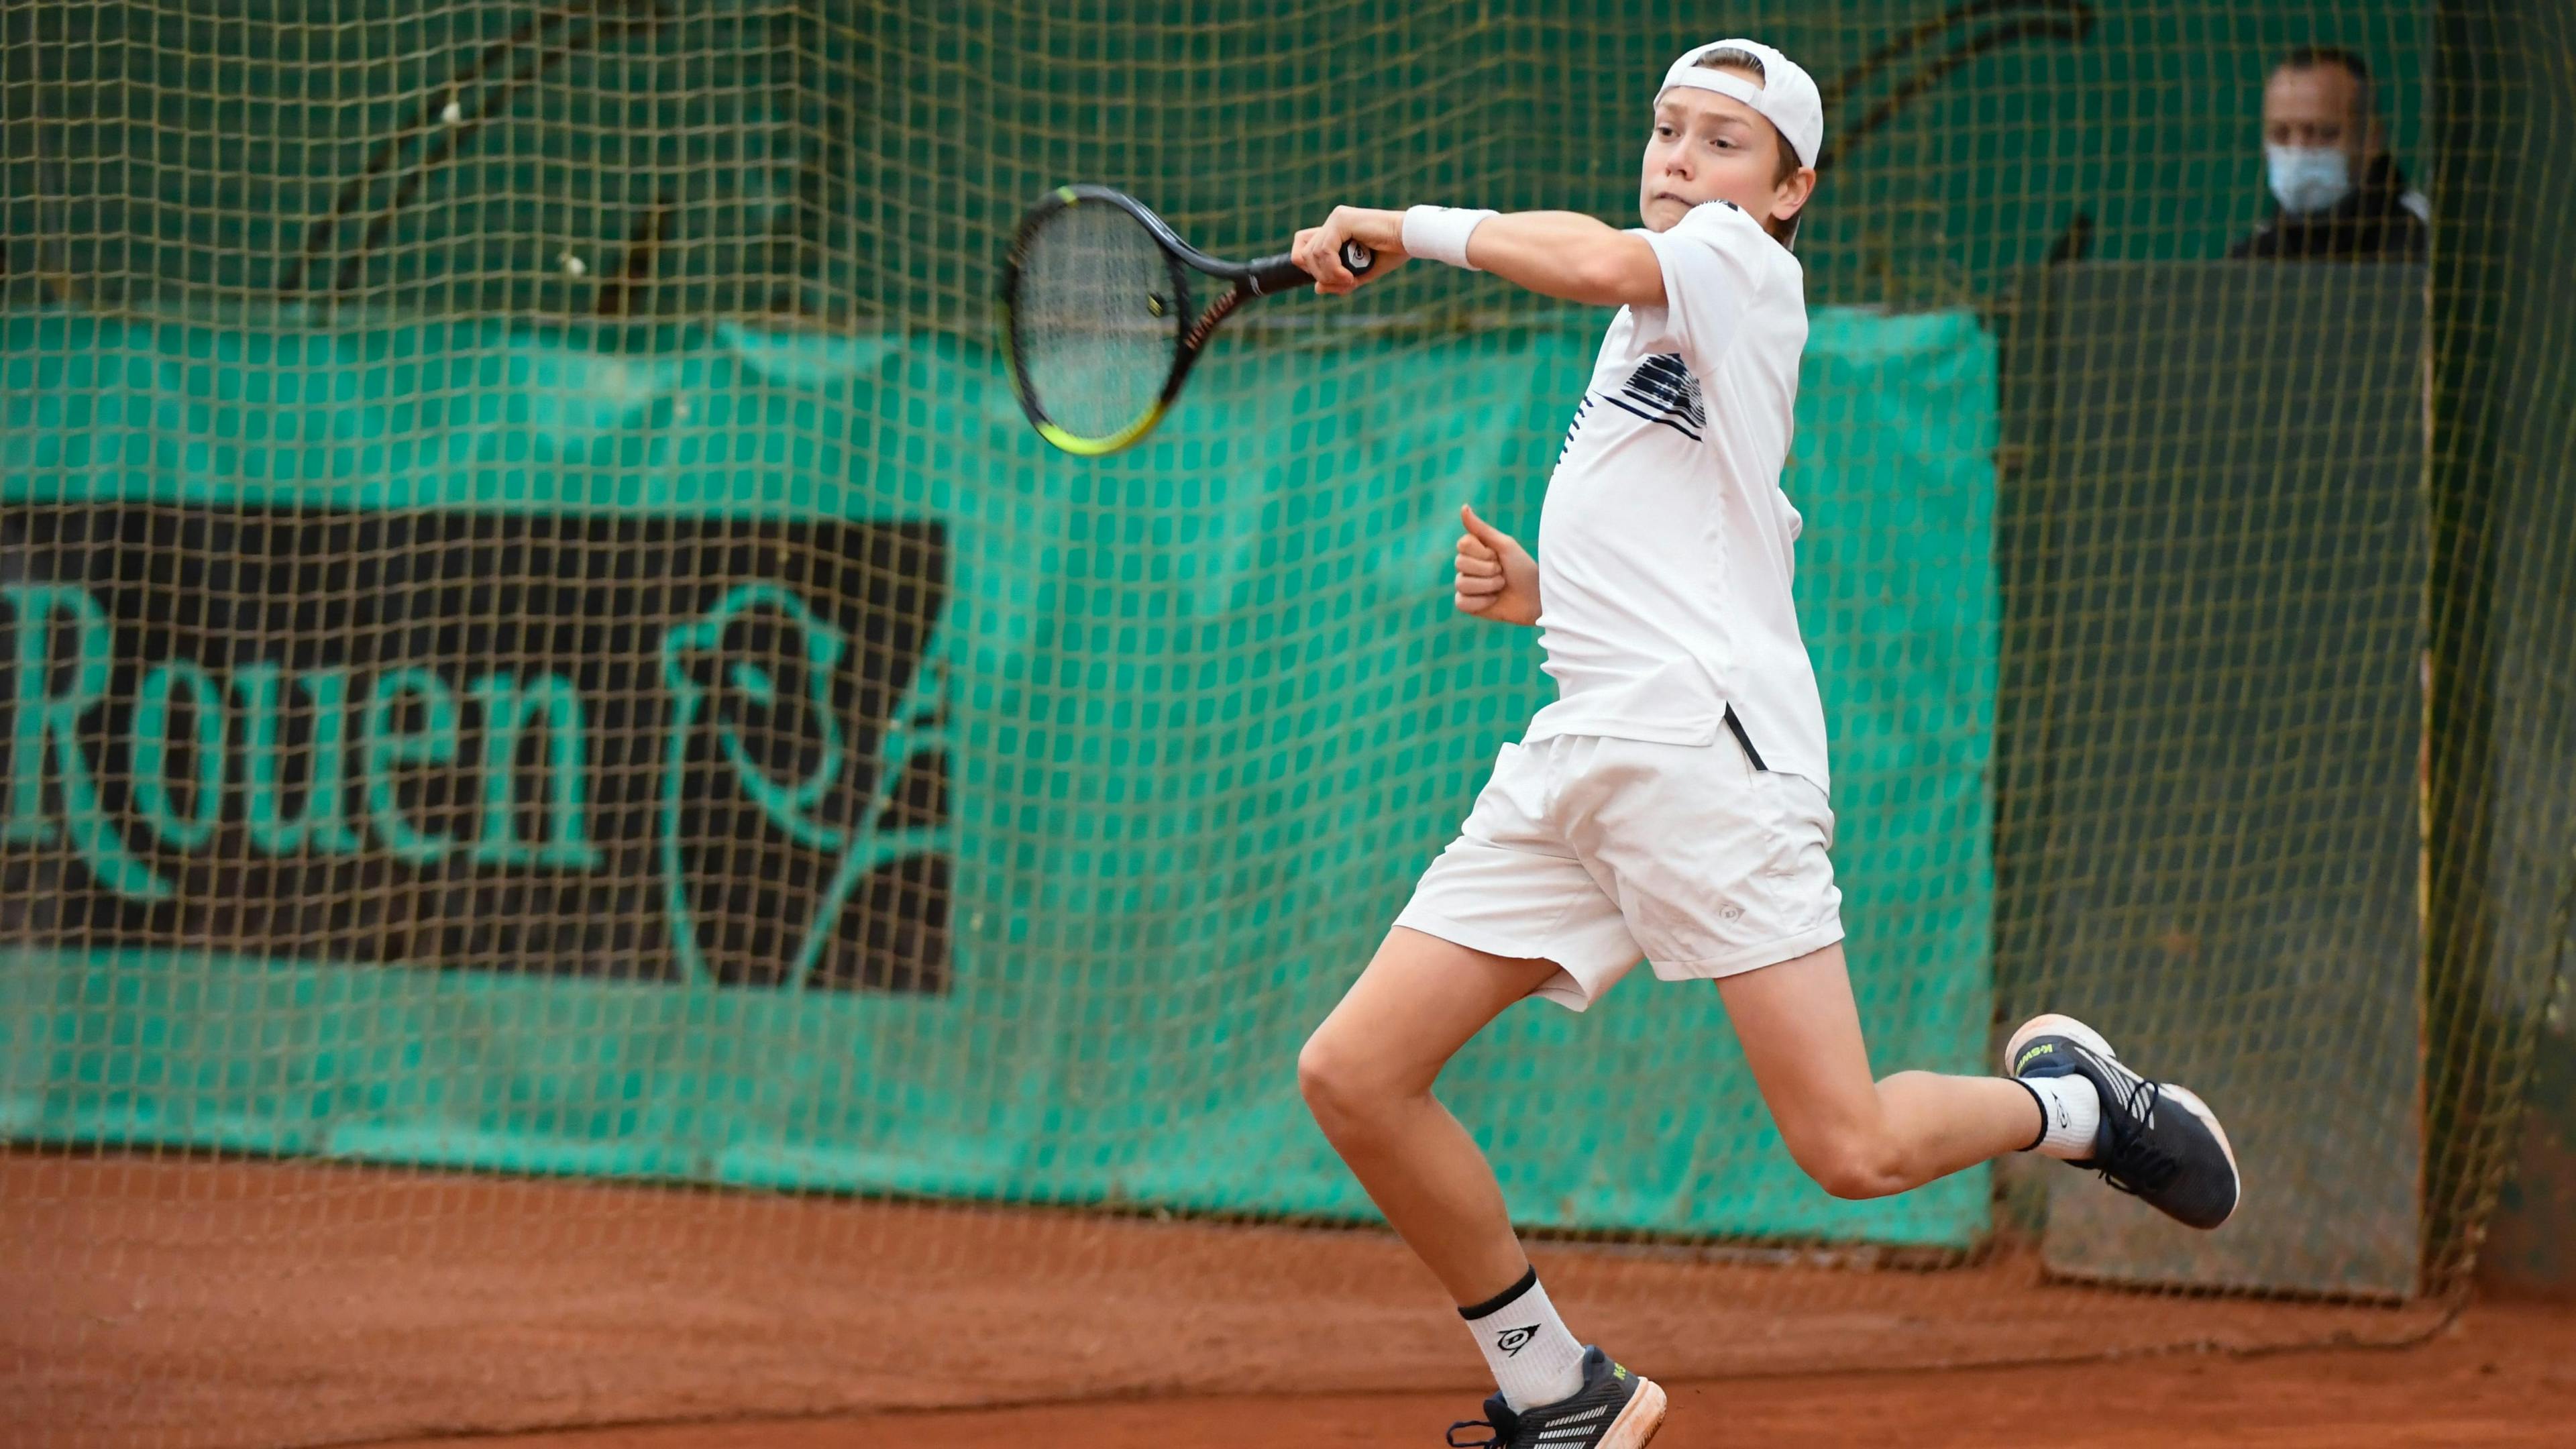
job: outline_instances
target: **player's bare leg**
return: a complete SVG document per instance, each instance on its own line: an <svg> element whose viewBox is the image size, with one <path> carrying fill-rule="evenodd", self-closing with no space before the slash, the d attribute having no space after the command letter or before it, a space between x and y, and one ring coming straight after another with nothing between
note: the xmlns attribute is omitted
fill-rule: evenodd
<svg viewBox="0 0 2576 1449"><path fill-rule="evenodd" d="M1528 1267L1492 1169L1467 1131L1431 1093L1438 1073L1467 1040L1557 972L1552 962L1495 956L1399 926L1387 937L1364 974L1307 1043L1297 1063L1301 1090L1322 1130L1389 1222L1461 1305L1485 1300L1521 1277Z"/></svg>
<svg viewBox="0 0 2576 1449"><path fill-rule="evenodd" d="M1790 961L1719 980L1719 989L1756 1081L1792 1156L1822 1187L1839 1198L1870 1198L1902 1192L1977 1163L2031 1146L2042 1128L2033 1092L2011 1079L1904 1072L1874 1082L1841 945L1836 944Z"/></svg>
<svg viewBox="0 0 2576 1449"><path fill-rule="evenodd" d="M1391 1224L1449 1291L1495 1373L1499 1392L1486 1401L1484 1419L1453 1424L1453 1430L1484 1427L1495 1445L1560 1444L1567 1449L1635 1449L1651 1440L1664 1418L1664 1390L1574 1339L1554 1310L1520 1246L1492 1169L1467 1132L1431 1093L1439 1072L1466 1040L1557 973L1552 961L1496 956L1397 926L1349 993L1312 1037L1299 1058L1299 1083L1316 1120Z"/></svg>
<svg viewBox="0 0 2576 1449"><path fill-rule="evenodd" d="M1721 980L1718 986L1759 1087L1793 1156L1820 1185L1838 1197L1865 1198L1895 1194L2009 1152L2037 1148L2082 1167L2101 1170L2110 1181L2191 1226L2214 1229L2233 1212L2241 1189L2232 1148L2214 1115L2197 1096L2180 1087L2147 1081L2120 1062L2100 1035L2070 1018L2045 1015L2023 1026L2007 1053L2015 1077L1966 1077L1907 1071L1873 1082L1840 944L1793 960Z"/></svg>

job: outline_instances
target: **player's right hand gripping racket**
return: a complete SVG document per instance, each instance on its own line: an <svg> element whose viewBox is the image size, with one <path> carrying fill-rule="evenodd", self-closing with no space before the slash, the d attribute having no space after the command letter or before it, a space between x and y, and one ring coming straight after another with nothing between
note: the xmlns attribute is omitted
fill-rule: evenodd
<svg viewBox="0 0 2576 1449"><path fill-rule="evenodd" d="M1010 369L1019 401L1040 436L1063 451L1088 457L1110 454L1143 438L1163 416L1217 325L1246 301L1306 286L1314 280L1284 254L1245 263L1220 262L1188 245L1151 209L1116 190L1091 184L1060 187L1023 217L1002 272L1002 299ZM1233 285L1200 310L1192 288L1194 274ZM1344 245L1343 260L1353 273L1367 272L1376 258L1355 240Z"/></svg>

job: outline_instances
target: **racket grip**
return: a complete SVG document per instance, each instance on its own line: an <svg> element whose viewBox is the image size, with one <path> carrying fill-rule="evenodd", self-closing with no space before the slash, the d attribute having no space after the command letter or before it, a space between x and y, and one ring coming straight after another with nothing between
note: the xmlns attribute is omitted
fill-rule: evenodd
<svg viewBox="0 0 2576 1449"><path fill-rule="evenodd" d="M1315 279L1284 254L1252 261L1247 278L1255 295L1265 295L1310 285ZM1374 266L1375 256L1369 247L1355 240L1347 240L1342 246L1342 261L1355 275L1364 274Z"/></svg>

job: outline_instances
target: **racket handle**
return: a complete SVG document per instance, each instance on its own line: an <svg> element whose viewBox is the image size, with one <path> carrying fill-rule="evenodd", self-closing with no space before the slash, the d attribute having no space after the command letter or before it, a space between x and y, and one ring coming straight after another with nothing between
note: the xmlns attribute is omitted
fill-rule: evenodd
<svg viewBox="0 0 2576 1449"><path fill-rule="evenodd" d="M1310 285L1315 279L1292 261L1286 253L1250 263L1247 279L1255 295L1265 295ZM1342 262L1354 275L1365 274L1374 266L1375 256L1368 246L1355 240L1346 240L1342 249Z"/></svg>

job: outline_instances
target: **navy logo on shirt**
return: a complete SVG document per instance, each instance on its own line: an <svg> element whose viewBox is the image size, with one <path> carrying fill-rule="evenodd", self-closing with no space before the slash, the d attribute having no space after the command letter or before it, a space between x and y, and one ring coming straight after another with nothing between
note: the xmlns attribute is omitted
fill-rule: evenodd
<svg viewBox="0 0 2576 1449"><path fill-rule="evenodd" d="M1618 407L1648 421L1668 426L1694 441L1700 441L1707 419L1699 385L1678 354L1666 353L1646 357L1618 392L1606 399Z"/></svg>
<svg viewBox="0 0 2576 1449"><path fill-rule="evenodd" d="M1560 464L1571 447L1576 435L1580 432L1585 416L1593 402L1592 396L1588 393L1579 400L1573 417L1561 445L1558 460Z"/></svg>

